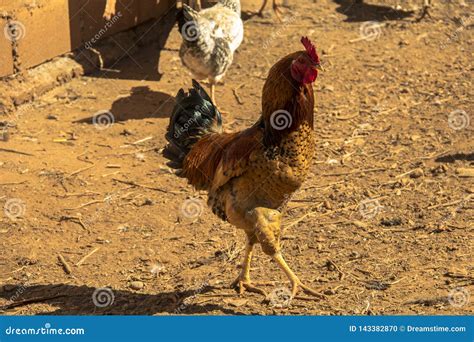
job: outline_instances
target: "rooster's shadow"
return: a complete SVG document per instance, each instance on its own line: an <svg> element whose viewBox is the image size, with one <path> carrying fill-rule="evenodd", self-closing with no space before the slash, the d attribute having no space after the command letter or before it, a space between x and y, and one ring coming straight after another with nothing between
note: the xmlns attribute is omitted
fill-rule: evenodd
<svg viewBox="0 0 474 342"><path fill-rule="evenodd" d="M208 293L212 288L197 289L149 294L103 288L98 289L84 285L80 286L60 284L26 286L9 284L3 287L9 289L0 293L0 298L7 300L7 305L0 308L0 314L7 314L16 308L37 303L48 304L57 310L52 311L34 312L39 315L144 315L167 314L175 315L182 314L204 314L217 311L221 314L228 315L238 315L243 314L214 304L196 304L186 301L186 298L192 298L198 293Z"/></svg>

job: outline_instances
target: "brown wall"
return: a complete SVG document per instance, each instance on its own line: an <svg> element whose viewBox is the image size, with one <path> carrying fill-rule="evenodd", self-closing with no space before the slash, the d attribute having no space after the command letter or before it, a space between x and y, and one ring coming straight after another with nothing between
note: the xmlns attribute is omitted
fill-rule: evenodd
<svg viewBox="0 0 474 342"><path fill-rule="evenodd" d="M116 11L121 13L110 27L106 29L106 22L102 17L105 6L107 0L0 0L0 77L32 67L52 58L70 51L82 46L98 34L102 39L116 33L130 28L153 18L160 18L174 6L175 1L169 0L123 0L117 1ZM14 44L4 36L4 28L7 22L17 21L21 30L24 26L24 32L20 33L20 37Z"/></svg>

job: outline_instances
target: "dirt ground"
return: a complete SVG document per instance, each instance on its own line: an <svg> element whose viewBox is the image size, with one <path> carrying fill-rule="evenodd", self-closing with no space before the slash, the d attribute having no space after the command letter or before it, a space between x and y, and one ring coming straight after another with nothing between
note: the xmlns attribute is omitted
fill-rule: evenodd
<svg viewBox="0 0 474 342"><path fill-rule="evenodd" d="M160 153L165 143L164 135L176 91L191 84L191 76L177 57L181 39L176 27L169 36L164 51L151 46L97 74L77 79L46 94L4 120L11 122L8 141L0 141L0 207L0 303L4 314L214 314L474 314L474 266L473 254L474 210L473 67L472 1L435 1L430 16L416 23L417 12L410 14L422 1L398 1L401 7L394 11L397 1L370 0L370 5L348 6L349 0L292 1L283 9L287 22L279 24L269 10L263 18L248 16L261 2L244 1L245 38L217 94L227 130L238 130L252 124L260 115L260 94L268 69L281 57L300 48L299 38L306 34L317 44L325 70L315 83L315 159L306 183L294 196L285 219L284 254L300 278L326 295L324 299L297 298L289 303L285 301L286 278L258 247L252 268L253 281L274 282L265 286L271 302L256 294L239 295L228 286L238 274L244 243L243 233L216 218L205 205L206 195L196 191L171 173ZM100 121L91 119L102 110Z"/></svg>

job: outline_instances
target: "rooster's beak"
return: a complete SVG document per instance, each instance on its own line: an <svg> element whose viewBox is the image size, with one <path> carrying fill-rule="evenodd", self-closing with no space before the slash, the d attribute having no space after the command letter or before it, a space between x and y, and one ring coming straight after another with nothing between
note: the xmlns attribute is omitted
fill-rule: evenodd
<svg viewBox="0 0 474 342"><path fill-rule="evenodd" d="M316 69L320 71L324 71L323 72L325 71L322 65L320 64L316 64L315 66L315 70Z"/></svg>

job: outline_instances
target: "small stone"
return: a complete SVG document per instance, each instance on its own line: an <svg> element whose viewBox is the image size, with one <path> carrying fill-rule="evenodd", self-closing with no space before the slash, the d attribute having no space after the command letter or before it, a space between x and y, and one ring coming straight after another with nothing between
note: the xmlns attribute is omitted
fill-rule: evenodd
<svg viewBox="0 0 474 342"><path fill-rule="evenodd" d="M334 295L337 293L333 290L335 289L326 289L324 292L324 294L329 295Z"/></svg>
<svg viewBox="0 0 474 342"><path fill-rule="evenodd" d="M383 218L381 219L381 223L382 225L390 227L391 226L397 226L402 224L402 219L399 217L395 217L393 218Z"/></svg>
<svg viewBox="0 0 474 342"><path fill-rule="evenodd" d="M144 288L144 283L140 281L134 281L130 283L130 288L134 290L140 290Z"/></svg>
<svg viewBox="0 0 474 342"><path fill-rule="evenodd" d="M152 205L154 204L153 200L152 200L148 198L146 198L143 203L142 205L144 206L147 205Z"/></svg>
<svg viewBox="0 0 474 342"><path fill-rule="evenodd" d="M330 202L326 200L323 205L324 208L330 210L333 208Z"/></svg>
<svg viewBox="0 0 474 342"><path fill-rule="evenodd" d="M353 221L353 223L356 227L361 228L367 228L368 226L368 224L364 222L358 220L354 220L356 221Z"/></svg>
<svg viewBox="0 0 474 342"><path fill-rule="evenodd" d="M126 232L130 229L129 228L128 226L124 224L120 224L117 228L118 231L122 232Z"/></svg>
<svg viewBox="0 0 474 342"><path fill-rule="evenodd" d="M120 133L120 134L124 136L129 136L134 134L131 130L125 129Z"/></svg>
<svg viewBox="0 0 474 342"><path fill-rule="evenodd" d="M474 177L474 168L457 168L455 171L458 176L461 177L466 177L466 178L470 177Z"/></svg>
<svg viewBox="0 0 474 342"><path fill-rule="evenodd" d="M145 161L145 155L142 153L136 153L135 156L136 159L143 162Z"/></svg>
<svg viewBox="0 0 474 342"><path fill-rule="evenodd" d="M423 176L424 174L423 170L420 168L416 169L410 174L411 179L412 178L418 178Z"/></svg>

